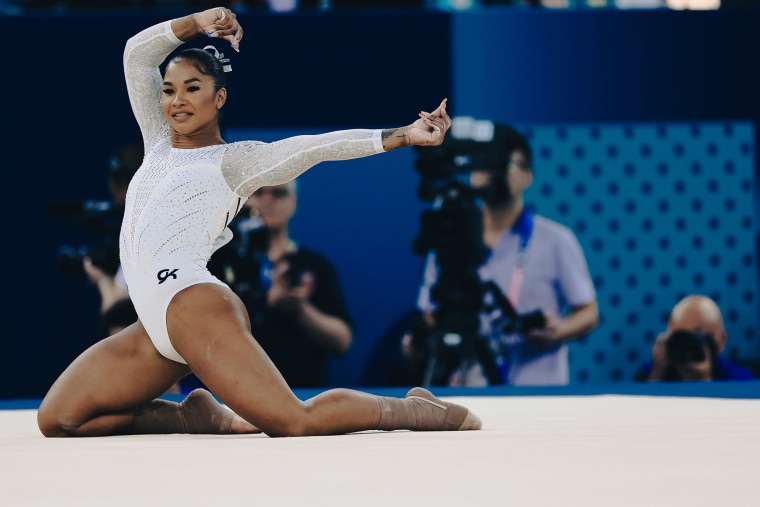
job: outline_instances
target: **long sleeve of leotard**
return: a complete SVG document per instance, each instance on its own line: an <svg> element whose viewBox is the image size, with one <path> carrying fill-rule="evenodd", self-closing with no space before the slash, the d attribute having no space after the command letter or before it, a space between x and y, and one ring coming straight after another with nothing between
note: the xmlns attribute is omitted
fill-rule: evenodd
<svg viewBox="0 0 760 507"><path fill-rule="evenodd" d="M143 139L146 150L153 146L158 137L170 137L170 130L162 111L160 103L162 90L162 81L159 66L170 53L183 43L174 34L171 27L171 21L167 21L160 24L147 28L129 39L126 44L123 56L123 62L126 82L129 98L133 112L143 135Z"/></svg>
<svg viewBox="0 0 760 507"><path fill-rule="evenodd" d="M363 157L383 152L381 130L353 129L308 136L297 136L270 143L255 141L246 141L229 144L222 162L222 173L230 188L239 195L248 196L259 187L280 184L293 179L320 162L344 160ZM162 112L160 103L162 80L158 67L172 51L182 44L171 29L171 21L167 21L142 31L128 40L124 53L125 76L131 105L143 135L143 141L148 152L159 138L170 138L171 132Z"/></svg>
<svg viewBox="0 0 760 507"><path fill-rule="evenodd" d="M222 162L222 172L230 188L240 196L250 196L258 187L282 184L295 178L311 167L321 162L345 160L369 156L384 151L381 138L381 130L354 129L330 132L325 134L296 136L271 143L252 141L232 143L227 151Z"/></svg>

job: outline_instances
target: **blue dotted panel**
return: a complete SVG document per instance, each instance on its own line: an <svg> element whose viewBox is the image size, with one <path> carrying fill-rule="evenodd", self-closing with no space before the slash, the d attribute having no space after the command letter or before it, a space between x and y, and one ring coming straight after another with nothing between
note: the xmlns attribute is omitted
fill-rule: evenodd
<svg viewBox="0 0 760 507"><path fill-rule="evenodd" d="M682 297L690 293L703 293L712 296L722 308L729 336L726 354L730 359L760 359L758 332L758 276L755 251L754 170L753 125L745 121L728 123L522 126L534 149L534 185L526 192L526 200L536 205L539 213L573 228L584 250L597 289L601 318L600 326L587 337L571 344L571 373L573 382L606 382L632 379L640 362L650 357L653 339L664 328L670 308Z"/></svg>

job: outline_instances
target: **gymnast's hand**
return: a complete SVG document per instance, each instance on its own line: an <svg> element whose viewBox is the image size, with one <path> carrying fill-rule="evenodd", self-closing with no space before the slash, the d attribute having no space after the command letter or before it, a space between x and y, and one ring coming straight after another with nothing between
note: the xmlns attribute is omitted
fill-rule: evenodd
<svg viewBox="0 0 760 507"><path fill-rule="evenodd" d="M450 128L452 121L446 111L446 107L447 99L443 99L439 106L431 114L423 111L419 113L419 119L412 124L409 129L409 137L410 145L417 146L431 146L440 145L444 140L446 131Z"/></svg>
<svg viewBox="0 0 760 507"><path fill-rule="evenodd" d="M243 36L243 30L236 18L235 13L228 9L223 7L218 7L195 14L194 19L198 31L211 37L220 38L228 41L235 50L239 52L240 41Z"/></svg>
<svg viewBox="0 0 760 507"><path fill-rule="evenodd" d="M393 129L385 129L382 133L382 143L385 151L403 147L414 146L432 146L439 145L443 142L446 132L453 122L446 112L446 105L447 99L444 99L439 106L431 114L423 111L419 113L419 119L413 123L405 127Z"/></svg>

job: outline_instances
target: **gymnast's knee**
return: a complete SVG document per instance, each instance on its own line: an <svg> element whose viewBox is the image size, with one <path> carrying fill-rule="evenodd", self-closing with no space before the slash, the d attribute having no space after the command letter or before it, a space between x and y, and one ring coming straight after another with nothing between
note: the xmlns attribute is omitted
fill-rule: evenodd
<svg viewBox="0 0 760 507"><path fill-rule="evenodd" d="M310 404L303 402L297 410L279 414L275 417L268 417L266 423L260 423L256 424L265 434L271 437L290 437L311 436L319 434L317 426L312 422L313 418L313 410Z"/></svg>
<svg viewBox="0 0 760 507"><path fill-rule="evenodd" d="M281 419L273 422L262 429L264 433L271 437L290 437L309 436L314 435L313 430L308 422L306 414L300 414L286 419Z"/></svg>
<svg viewBox="0 0 760 507"><path fill-rule="evenodd" d="M39 429L43 436L48 437L68 437L75 436L75 428L65 424L41 410L37 414L37 420Z"/></svg>
<svg viewBox="0 0 760 507"><path fill-rule="evenodd" d="M341 389L332 389L329 400L318 397L302 402L297 410L288 414L284 413L266 429L260 427L269 437L287 437L316 436L333 434L333 424L329 424L325 419L324 404L341 403L347 395L348 391ZM321 408L315 405L322 405Z"/></svg>
<svg viewBox="0 0 760 507"><path fill-rule="evenodd" d="M75 423L69 420L65 415L46 404L43 402L37 412L37 419L38 427L44 437L70 437L77 436L77 430L81 425L81 423Z"/></svg>

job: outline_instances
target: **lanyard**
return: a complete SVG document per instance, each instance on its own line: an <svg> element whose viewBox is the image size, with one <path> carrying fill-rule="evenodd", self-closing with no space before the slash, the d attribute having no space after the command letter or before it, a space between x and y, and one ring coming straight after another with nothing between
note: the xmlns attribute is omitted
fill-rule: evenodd
<svg viewBox="0 0 760 507"><path fill-rule="evenodd" d="M524 273L523 268L525 261L525 253L529 241L533 231L534 219L534 213L531 208L525 207L512 228L512 232L516 232L520 236L520 241L516 264L511 279L509 289L507 296L513 307L517 308L519 297L524 279Z"/></svg>

